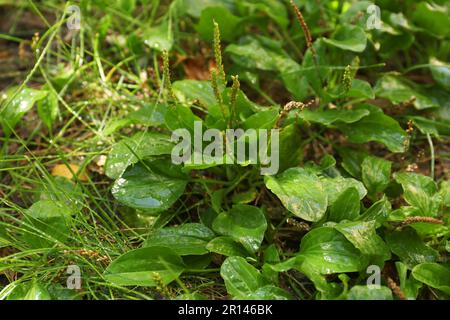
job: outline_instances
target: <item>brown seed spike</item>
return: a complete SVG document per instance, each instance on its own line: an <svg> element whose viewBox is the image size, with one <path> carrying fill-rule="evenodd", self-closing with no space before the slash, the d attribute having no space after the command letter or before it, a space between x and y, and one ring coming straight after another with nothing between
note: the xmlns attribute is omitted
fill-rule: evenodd
<svg viewBox="0 0 450 320"><path fill-rule="evenodd" d="M413 217L409 217L405 219L402 223L402 225L408 225L414 223L423 222L435 224L444 224L444 221L430 217L415 216Z"/></svg>
<svg viewBox="0 0 450 320"><path fill-rule="evenodd" d="M388 277L386 279L387 285L391 290L394 294L396 296L401 300L407 300L406 296L405 295L402 291L400 287L398 285L392 278Z"/></svg>
<svg viewBox="0 0 450 320"><path fill-rule="evenodd" d="M291 0L291 4L294 9L305 36L306 40L307 46L315 56L315 49L314 49L312 45L313 45L313 41L310 30L300 10L293 0Z"/></svg>
<svg viewBox="0 0 450 320"><path fill-rule="evenodd" d="M311 101L306 104L305 104L301 102L291 101L284 106L280 113L277 121L275 126L276 128L280 128L284 120L287 116L289 112L295 109L304 110L305 107L309 107L310 106L315 102Z"/></svg>

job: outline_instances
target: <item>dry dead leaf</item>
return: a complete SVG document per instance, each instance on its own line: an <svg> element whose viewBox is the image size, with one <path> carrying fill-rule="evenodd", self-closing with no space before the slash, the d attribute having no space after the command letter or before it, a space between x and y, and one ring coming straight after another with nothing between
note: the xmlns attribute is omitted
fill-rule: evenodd
<svg viewBox="0 0 450 320"><path fill-rule="evenodd" d="M54 167L51 172L52 176L57 176L64 177L70 180L74 177L73 176L72 172L74 172L77 176L79 181L87 181L88 177L85 171L84 170L80 170L80 166L73 164L69 164L68 166L65 164L59 164Z"/></svg>
<svg viewBox="0 0 450 320"><path fill-rule="evenodd" d="M192 58L187 58L183 63L183 67L185 72L188 79L197 80L210 80L210 71L215 68L215 63L211 60L206 61L203 57L196 57Z"/></svg>

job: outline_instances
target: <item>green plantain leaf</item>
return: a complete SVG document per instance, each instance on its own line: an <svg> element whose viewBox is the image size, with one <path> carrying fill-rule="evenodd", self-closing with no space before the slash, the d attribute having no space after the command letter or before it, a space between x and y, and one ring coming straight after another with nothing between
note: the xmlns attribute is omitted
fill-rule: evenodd
<svg viewBox="0 0 450 320"><path fill-rule="evenodd" d="M8 137L14 128L20 120L33 106L37 102L46 98L48 94L48 91L28 88L26 87L16 94L18 87L10 87L0 99L0 124L2 125L4 134Z"/></svg>
<svg viewBox="0 0 450 320"><path fill-rule="evenodd" d="M32 282L23 282L16 285L11 292L7 295L7 300L51 300L52 298L48 290L43 284L33 280Z"/></svg>
<svg viewBox="0 0 450 320"><path fill-rule="evenodd" d="M388 287L382 286L378 287L374 287L359 285L354 285L350 290L347 297L348 300L393 300L392 292Z"/></svg>
<svg viewBox="0 0 450 320"><path fill-rule="evenodd" d="M449 295L450 295L450 268L436 263L423 263L418 265L413 268L412 273L413 277L418 280L433 288L435 288Z"/></svg>
<svg viewBox="0 0 450 320"><path fill-rule="evenodd" d="M362 179L370 194L374 195L379 192L382 192L388 185L390 181L391 169L392 163L379 157L369 156L364 159L362 166Z"/></svg>
<svg viewBox="0 0 450 320"><path fill-rule="evenodd" d="M271 108L267 110L261 111L247 118L243 124L243 129L266 129L268 130L273 128L278 118L279 113L279 109L277 108Z"/></svg>
<svg viewBox="0 0 450 320"><path fill-rule="evenodd" d="M166 285L178 278L185 268L183 261L173 250L167 247L157 246L149 247L132 250L122 255L112 262L107 268L104 273L106 280L116 285L125 286L156 286L160 283Z"/></svg>
<svg viewBox="0 0 450 320"><path fill-rule="evenodd" d="M223 263L221 267L220 274L224 280L227 291L230 294L234 297L242 300L252 293L256 291L265 285L264 279L258 270L247 262L243 257L228 257Z"/></svg>
<svg viewBox="0 0 450 320"><path fill-rule="evenodd" d="M375 141L384 144L391 152L404 152L408 141L406 133L400 126L396 120L384 114L380 108L370 105L364 105L354 108L357 110L369 110L371 114L363 118L359 121L351 124L343 124L338 126L341 131L348 136L350 142L357 143L366 143L371 141Z"/></svg>
<svg viewBox="0 0 450 320"><path fill-rule="evenodd" d="M328 205L332 205L339 197L345 191L350 188L353 188L357 190L359 195L359 199L362 200L366 196L367 192L363 184L359 181L355 179L351 178L345 178L341 176L333 177L335 178L325 176L321 176L320 179L328 199Z"/></svg>
<svg viewBox="0 0 450 320"><path fill-rule="evenodd" d="M342 158L342 166L350 175L359 180L362 180L362 171L361 166L363 161L368 155L367 151L357 149L345 148L339 148L338 150L339 154Z"/></svg>
<svg viewBox="0 0 450 320"><path fill-rule="evenodd" d="M232 13L226 8L222 6L216 6L214 7L209 7L202 11L200 19L196 27L197 31L203 40L212 41L214 36L214 20L219 26L220 30L221 38L226 41L232 41L239 35L240 31L240 24L242 19L236 16Z"/></svg>
<svg viewBox="0 0 450 320"><path fill-rule="evenodd" d="M245 296L238 297L237 299L250 300L291 300L292 296L282 289L276 286L272 285L268 285L260 288L255 291L245 295Z"/></svg>
<svg viewBox="0 0 450 320"><path fill-rule="evenodd" d="M105 166L105 172L107 176L113 179L119 178L126 169L131 165L136 163L140 160L153 156L166 155L171 154L174 145L169 136L158 133L150 132L140 132L130 138L126 138L115 144L108 156Z"/></svg>
<svg viewBox="0 0 450 320"><path fill-rule="evenodd" d="M179 226L159 229L151 233L143 245L144 247L155 246L166 246L170 248L179 255L202 255L209 252L206 247L209 241L214 237L214 233L210 229L199 223L186 223Z"/></svg>
<svg viewBox="0 0 450 320"><path fill-rule="evenodd" d="M361 255L360 251L353 246L340 232L330 227L320 227L307 233L302 239L299 253L297 257L300 264L300 270L306 269L311 270L324 275L328 274L344 272L354 272L362 270L367 263L367 258Z"/></svg>
<svg viewBox="0 0 450 320"><path fill-rule="evenodd" d="M427 2L423 1L415 6L413 17L413 22L418 26L422 28L428 33L432 35L440 38L444 37L449 34L450 26L450 21L448 9L448 6L440 6L436 4L431 4Z"/></svg>
<svg viewBox="0 0 450 320"><path fill-rule="evenodd" d="M265 13L282 27L287 28L289 24L288 14L286 8L286 7L283 3L270 0L261 0L257 1L242 1L242 4L249 7L249 10L253 11L255 9Z"/></svg>
<svg viewBox="0 0 450 320"><path fill-rule="evenodd" d="M336 122L351 123L357 122L371 113L367 110L362 109L356 110L335 109L327 110L307 110L307 109L297 113L300 119L307 121L321 124L325 126L330 126Z"/></svg>
<svg viewBox="0 0 450 320"><path fill-rule="evenodd" d="M447 207L450 207L450 180L446 180L448 181L443 181L440 186L440 195L442 196L444 205Z"/></svg>
<svg viewBox="0 0 450 320"><path fill-rule="evenodd" d="M281 129L279 137L279 164L280 162L279 172L282 172L289 168L293 167L298 166L303 155L303 150L298 142L301 137L301 133L299 128L295 124L291 124Z"/></svg>
<svg viewBox="0 0 450 320"><path fill-rule="evenodd" d="M437 82L447 90L450 90L450 64L440 61L437 59L431 56L430 61L430 67L433 77L436 81Z"/></svg>
<svg viewBox="0 0 450 320"><path fill-rule="evenodd" d="M243 245L238 242L234 241L232 237L221 236L216 238L215 238L208 243L206 247L209 251L226 256L238 256L245 257L249 256L249 252L243 247Z"/></svg>
<svg viewBox="0 0 450 320"><path fill-rule="evenodd" d="M395 264L397 271L400 283L400 288L405 295L407 299L411 300L415 300L417 297L419 293L420 288L422 287L422 283L418 281L411 275L410 274L408 278L408 267L403 263L399 261L398 260Z"/></svg>
<svg viewBox="0 0 450 320"><path fill-rule="evenodd" d="M168 52L172 48L173 44L173 35L170 27L168 23L165 22L160 25L155 27L149 28L144 31L143 39L144 37L144 43L149 47L160 52L167 50Z"/></svg>
<svg viewBox="0 0 450 320"><path fill-rule="evenodd" d="M210 7L223 6L223 7L231 9L234 5L234 1L232 0L181 0L180 2L180 6L182 6L184 10L185 9L188 14L196 18L200 18L201 14L206 8Z"/></svg>
<svg viewBox="0 0 450 320"><path fill-rule="evenodd" d="M314 174L302 168L292 168L275 177L267 176L265 178L266 187L276 195L287 209L295 215L307 221L319 221L324 215L328 204L326 192L319 178Z"/></svg>
<svg viewBox="0 0 450 320"><path fill-rule="evenodd" d="M386 236L386 241L392 252L398 256L404 264L405 263L409 268L412 268L420 263L433 262L437 260L439 256L438 252L425 244L416 233L414 229L406 228L400 231L396 231Z"/></svg>
<svg viewBox="0 0 450 320"><path fill-rule="evenodd" d="M436 183L429 177L420 174L403 172L405 173L397 173L393 176L397 182L402 185L405 200L411 205L420 210L420 214L424 216L437 216L442 202L442 198L438 192Z"/></svg>
<svg viewBox="0 0 450 320"><path fill-rule="evenodd" d="M380 236L378 236L375 230L376 226L376 221L372 221L362 222L363 221L351 222L342 222L334 227L340 232L357 248L364 254L370 256L378 257L385 261L389 259L391 255L390 254L389 248L385 243Z"/></svg>
<svg viewBox="0 0 450 320"><path fill-rule="evenodd" d="M394 104L398 104L405 103L411 101L414 105L416 109L420 110L430 108L437 107L434 101L413 88L407 81L399 77L392 75L385 75L379 79L377 83L375 88L375 92L378 97L384 98L390 100Z"/></svg>
<svg viewBox="0 0 450 320"><path fill-rule="evenodd" d="M352 80L352 84L351 88L346 94L347 97L373 99L375 98L375 94L369 82L357 79Z"/></svg>
<svg viewBox="0 0 450 320"><path fill-rule="evenodd" d="M183 193L188 182L180 175L173 175L180 169L168 162L163 166L167 169L163 173L158 169L155 162L139 163L128 168L121 177L116 180L113 186L112 191L113 196L121 203L130 207L141 210L147 214L155 214L170 208Z"/></svg>
<svg viewBox="0 0 450 320"><path fill-rule="evenodd" d="M372 220L376 221L377 225L377 227L381 226L387 219L391 210L391 204L387 199L385 196L383 198L376 202L360 216L359 216L358 220L361 221L372 221Z"/></svg>
<svg viewBox="0 0 450 320"><path fill-rule="evenodd" d="M217 216L213 223L213 230L220 234L231 237L242 244L249 252L255 252L260 246L264 237L264 234L267 228L267 221L262 211L257 207L246 205L238 204L233 206L230 211L221 213Z"/></svg>
<svg viewBox="0 0 450 320"><path fill-rule="evenodd" d="M360 213L360 199L359 194L357 189L353 188L349 188L340 194L340 195L332 205L331 204L328 220L329 221L339 222L343 220L348 220L352 221L358 218Z"/></svg>
<svg viewBox="0 0 450 320"><path fill-rule="evenodd" d="M229 45L226 49L226 52L230 54L235 63L247 68L268 71L291 72L298 69L300 66L285 53L281 51L276 51L263 45L258 39L252 38L246 38L245 43L240 45L234 44Z"/></svg>
<svg viewBox="0 0 450 320"><path fill-rule="evenodd" d="M190 133L194 134L194 122L202 120L193 113L190 108L179 105L175 105L170 107L169 108L165 115L165 124L169 130L174 131L177 129L187 129Z"/></svg>
<svg viewBox="0 0 450 320"><path fill-rule="evenodd" d="M367 35L361 27L349 25L344 25L338 27L334 34L332 39L324 38L324 41L330 45L345 50L356 52L362 52L365 50L367 43Z"/></svg>
<svg viewBox="0 0 450 320"><path fill-rule="evenodd" d="M206 81L190 80L189 79L177 81L173 83L173 90L180 102L188 104L198 100L202 106L207 108L217 103L212 86L210 81Z"/></svg>

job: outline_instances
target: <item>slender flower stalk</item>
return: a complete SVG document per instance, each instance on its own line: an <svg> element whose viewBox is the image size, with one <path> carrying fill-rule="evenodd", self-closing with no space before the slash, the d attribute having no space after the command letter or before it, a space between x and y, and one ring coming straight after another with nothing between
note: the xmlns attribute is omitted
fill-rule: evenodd
<svg viewBox="0 0 450 320"><path fill-rule="evenodd" d="M300 10L293 0L291 0L291 4L293 7L303 31L305 36L306 40L307 47L312 51L313 56L317 55L313 46L313 41L310 30Z"/></svg>
<svg viewBox="0 0 450 320"><path fill-rule="evenodd" d="M172 100L176 100L173 90L171 82L170 68L169 61L169 55L168 53L165 49L163 52L163 70L164 86L167 90L169 94L169 96Z"/></svg>
<svg viewBox="0 0 450 320"><path fill-rule="evenodd" d="M222 96L221 91L219 88L218 77L218 72L216 69L212 69L214 70L211 70L211 80L213 91L215 95L217 102L222 105L223 104L223 100Z"/></svg>
<svg viewBox="0 0 450 320"><path fill-rule="evenodd" d="M303 110L308 107L309 107L314 104L315 100L311 100L311 101L305 104L301 102L292 101L286 104L281 111L275 126L277 128L281 128L282 125L289 112L295 109Z"/></svg>
<svg viewBox="0 0 450 320"><path fill-rule="evenodd" d="M314 64L316 68L317 75L320 80L320 81L323 85L323 80L318 67L317 54L315 49L313 45L313 39L309 28L300 10L293 0L291 0L291 4L294 9L295 13L303 31L306 41L307 48L310 50Z"/></svg>
<svg viewBox="0 0 450 320"><path fill-rule="evenodd" d="M223 64L221 48L221 38L219 25L214 21L214 52L216 65L218 70L218 74L223 84L225 85L226 81L226 76Z"/></svg>
<svg viewBox="0 0 450 320"><path fill-rule="evenodd" d="M350 65L348 65L345 69L343 76L342 84L343 84L345 94L346 93L348 93L352 87L353 78L352 75L352 70Z"/></svg>
<svg viewBox="0 0 450 320"><path fill-rule="evenodd" d="M237 113L236 106L237 96L239 92L240 87L240 83L238 77L238 75L234 76L232 76L232 80L233 82L231 91L230 96L230 109L231 107L230 114L230 119L231 117L230 123L232 127L235 121L237 121Z"/></svg>

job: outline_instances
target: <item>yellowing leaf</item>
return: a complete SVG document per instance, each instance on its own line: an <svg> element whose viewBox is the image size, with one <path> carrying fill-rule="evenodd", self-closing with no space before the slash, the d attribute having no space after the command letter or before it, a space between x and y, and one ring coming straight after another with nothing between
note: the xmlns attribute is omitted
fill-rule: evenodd
<svg viewBox="0 0 450 320"><path fill-rule="evenodd" d="M59 164L54 167L51 172L52 176L59 176L64 177L70 180L74 177L73 173L75 173L80 181L87 181L88 177L85 171L79 169L81 168L77 165L73 164L65 165L67 164Z"/></svg>

